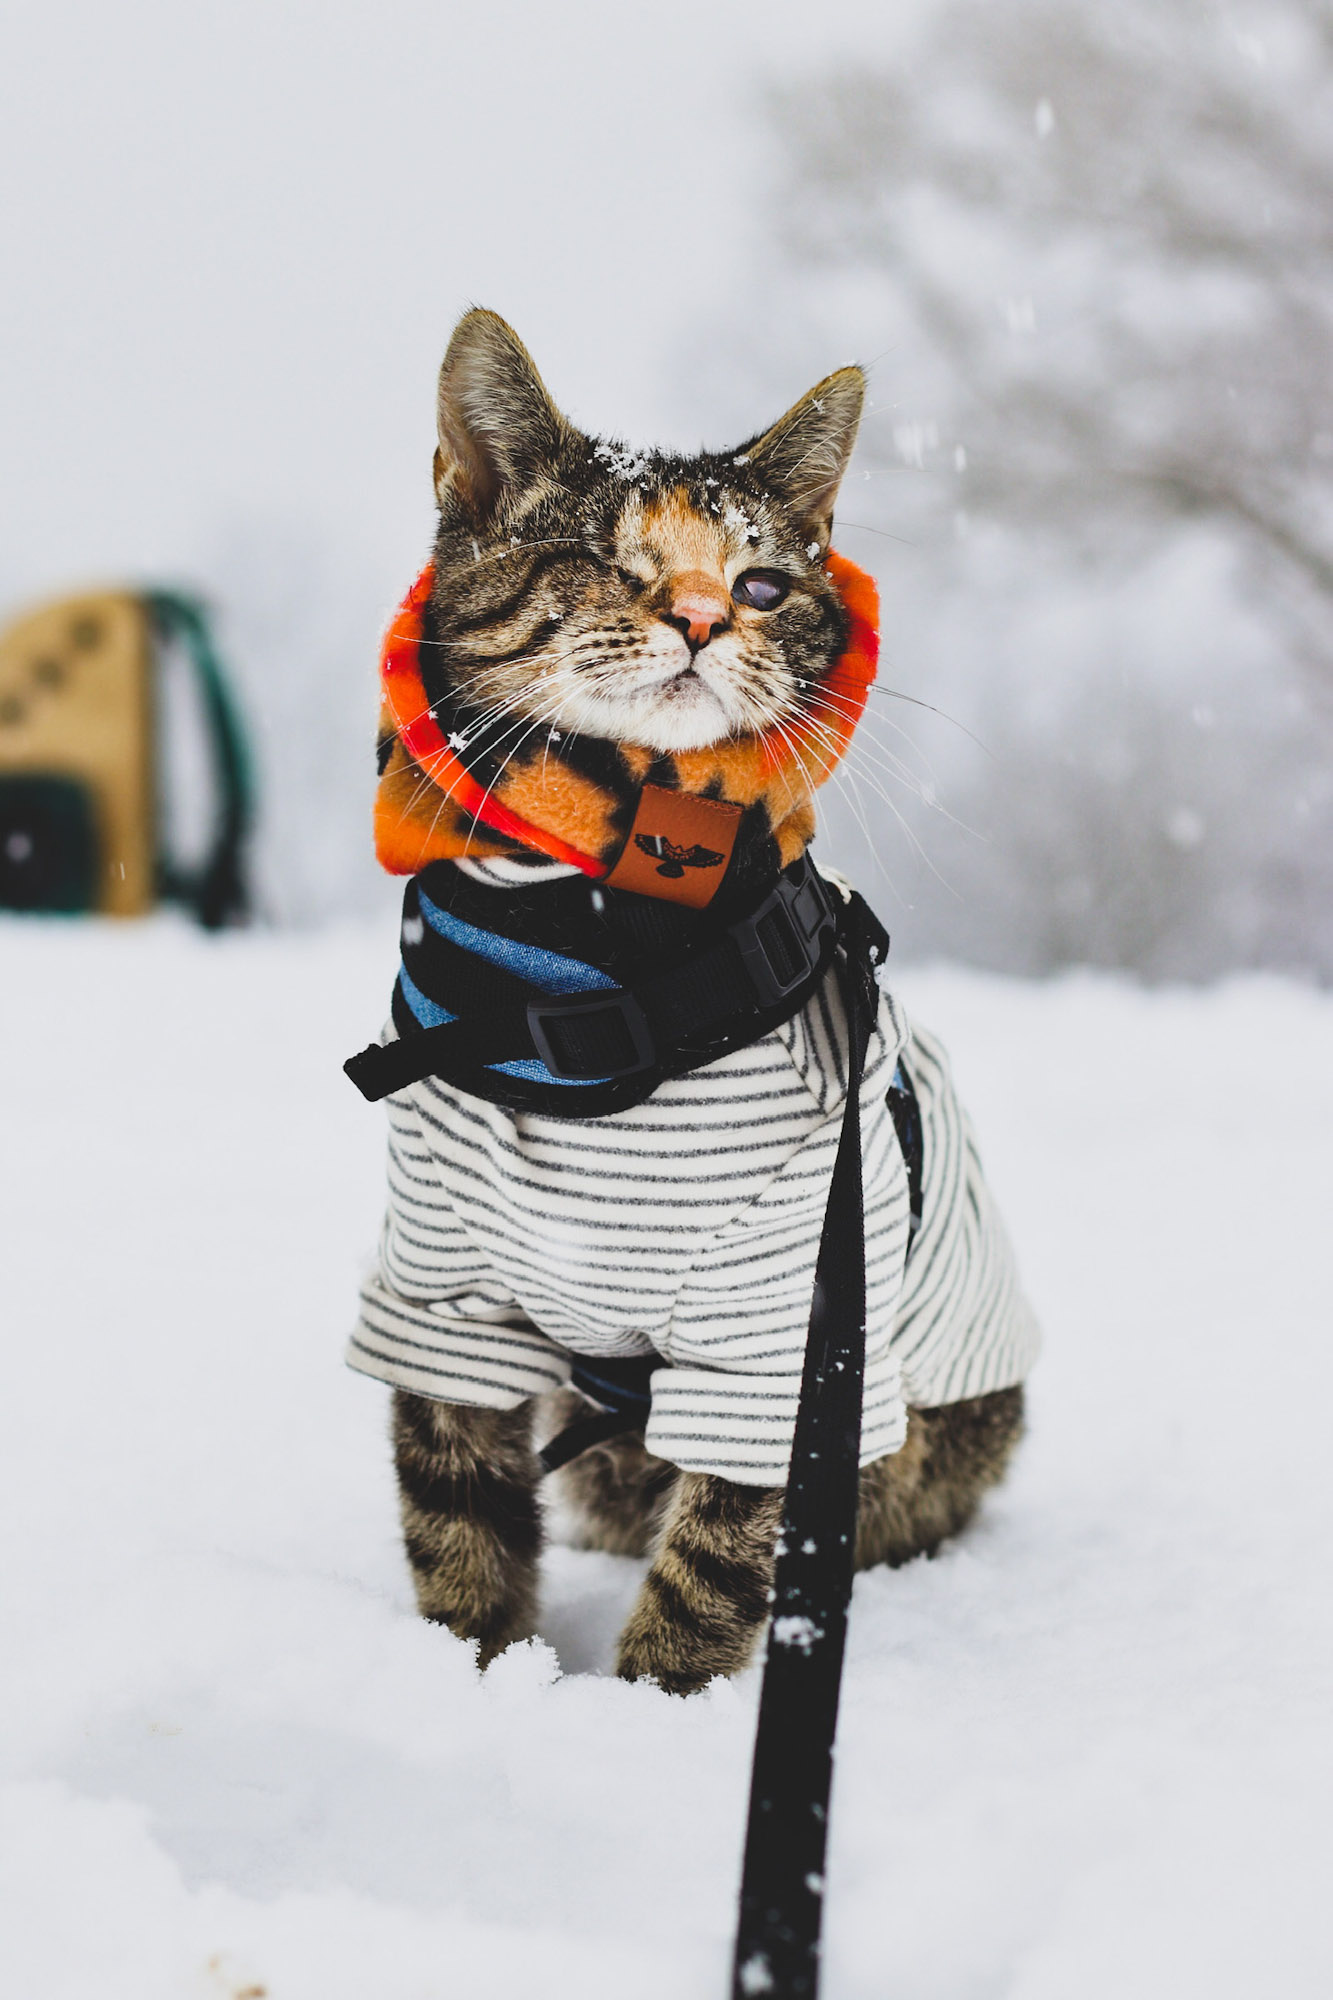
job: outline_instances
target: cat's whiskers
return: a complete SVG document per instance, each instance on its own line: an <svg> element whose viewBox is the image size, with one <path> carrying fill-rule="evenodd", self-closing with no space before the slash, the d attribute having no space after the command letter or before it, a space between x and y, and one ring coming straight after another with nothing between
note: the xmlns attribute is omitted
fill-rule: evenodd
<svg viewBox="0 0 1333 2000"><path fill-rule="evenodd" d="M875 762L877 756L886 775L897 779L928 803L929 797L922 779L910 763L895 750L883 742L870 724L856 714L855 709L831 700L819 705L830 708L849 725L845 754L850 754L853 747L858 747L871 763ZM898 732L904 735L908 747L918 755L926 769L926 779L933 785L934 775L924 754L906 732ZM868 744L874 745L874 754L864 748Z"/></svg>
<svg viewBox="0 0 1333 2000"><path fill-rule="evenodd" d="M815 783L807 769L799 748L784 722L774 721L767 726L778 734L786 744L797 767L800 771L808 792L813 790ZM793 786L786 770L780 767L779 774L787 788L788 804L794 806L799 805L802 796Z"/></svg>
<svg viewBox="0 0 1333 2000"><path fill-rule="evenodd" d="M825 782L832 782L846 799L869 847L879 856L856 774L839 763L828 776Z"/></svg>
<svg viewBox="0 0 1333 2000"><path fill-rule="evenodd" d="M515 746L515 751L506 753L486 790L478 807L474 809L454 800L453 795L436 786L441 793L440 800L426 835L427 843L433 835L446 805L455 804L474 821L463 850L466 854L476 828L477 817L516 750L524 739L520 739L520 744ZM528 719L524 714L496 739L496 743L502 742L517 729L521 728ZM434 784L433 780L426 779L427 784Z"/></svg>
<svg viewBox="0 0 1333 2000"><path fill-rule="evenodd" d="M844 755L833 768L845 770L849 779L859 783L862 778L893 815L912 848L944 888L949 888L919 837L909 824L896 801L884 785L870 772L856 773L849 769ZM802 725L808 729L815 727L812 718L805 717Z"/></svg>
<svg viewBox="0 0 1333 2000"><path fill-rule="evenodd" d="M749 718L754 725L753 734L777 733L786 744L805 784L807 796L815 787L815 782L807 770L799 749L786 726L794 717L788 708L775 708L770 700L765 701L748 692ZM777 771L786 788L788 805L795 807L802 803L802 795L796 789L787 770L780 764Z"/></svg>
<svg viewBox="0 0 1333 2000"><path fill-rule="evenodd" d="M846 750L847 762L857 756L873 768L876 761L874 751L878 751L886 777L895 778L926 806L972 837L980 837L977 831L956 815L941 801L936 790L936 774L929 760L910 734L897 725L893 725L914 753L920 757L925 770L925 780L881 740L872 726L862 716L858 721L854 715L848 718L855 722L855 731ZM835 699L824 689L822 699L829 701Z"/></svg>
<svg viewBox="0 0 1333 2000"><path fill-rule="evenodd" d="M888 806L931 871L951 895L955 892L940 874L919 837L912 833L896 802L874 774L877 760L870 743L880 751L880 766L887 780L899 783L925 806L971 837L984 838L978 831L951 811L935 794L933 774L929 773L930 789L915 772L893 753L878 743L872 731L863 736L859 730L852 738L840 767L854 782L863 779Z"/></svg>
<svg viewBox="0 0 1333 2000"><path fill-rule="evenodd" d="M830 769L821 756L821 765L826 781L831 780L842 792L847 799L869 846L878 857L878 852L861 797L859 784L855 773L851 771L839 760ZM787 733L784 728L781 732L785 737Z"/></svg>
<svg viewBox="0 0 1333 2000"><path fill-rule="evenodd" d="M552 672L561 669L571 662L577 664L581 656L581 642L575 641L575 647L553 652L548 648L515 660L504 662L482 670L461 687L474 685L492 673L507 678L516 668L527 665L535 666L538 670L533 680L518 687L506 689L496 707L502 707L505 701L520 701L528 695L534 685L540 685L543 676L549 678ZM470 713L462 718L464 733L478 729L476 717Z"/></svg>
<svg viewBox="0 0 1333 2000"><path fill-rule="evenodd" d="M793 733L793 729L809 741L815 726L812 718L791 710L775 711L771 705L752 700L751 711L756 725L766 731L771 730L785 742L810 791L814 790L819 780L812 778ZM818 747L821 778L833 781L846 798L869 846L879 859L878 851L861 796L856 774L835 757L831 769L827 760L827 744ZM794 801L797 796L787 778L789 797Z"/></svg>
<svg viewBox="0 0 1333 2000"><path fill-rule="evenodd" d="M835 706L848 715L854 726L860 727L861 705L822 683L815 694L817 699L831 706ZM905 726L884 715L882 721L901 736L911 749L920 754L920 747ZM931 705L899 694L894 690L873 684L866 692L867 696L879 693L891 698L898 698L929 709ZM941 715L942 719L953 721L936 708L933 713Z"/></svg>
<svg viewBox="0 0 1333 2000"><path fill-rule="evenodd" d="M714 670L724 684L720 691L714 681L709 688L719 700L729 699L742 710L743 723L732 735L775 730L790 749L803 778L809 783L810 773L792 738L796 729L818 760L821 779L854 750L870 769L864 777L924 854L892 797L871 775L877 761L868 744L875 745L886 777L906 785L912 793L953 820L915 771L881 740L856 705L828 686L817 685L810 699L860 725L850 743L841 742L837 734L802 705L798 689L784 689L780 698L762 688L761 673L753 661L719 662ZM571 743L581 732L562 710L569 697L622 698L643 691L643 685L626 686L628 664L621 655L609 661L592 639L555 656L543 651L500 666L487 662L450 691L459 697L522 664L534 664L541 670L535 680L521 688L503 690L495 700L460 718L464 735L490 737L486 747L492 753L526 721L532 726L505 756L501 769L506 768L536 726L563 724L561 735ZM851 803L867 834L857 772L849 767L846 776L857 792ZM404 809L410 811L433 781L424 774ZM518 720L496 736L494 723L517 711ZM896 724L889 725L920 755L909 733ZM543 745L543 781L549 765L551 737ZM789 776L782 774L790 797L796 796ZM534 713L533 695L546 695Z"/></svg>
<svg viewBox="0 0 1333 2000"><path fill-rule="evenodd" d="M428 702L411 716L400 720L397 724L398 730L410 729L429 716L437 720L436 705ZM473 685L493 668L487 667L464 682L450 687L450 694L458 694L464 689Z"/></svg>
<svg viewBox="0 0 1333 2000"><path fill-rule="evenodd" d="M411 795L400 811L400 823L410 815L420 799L433 789L442 793L442 802L432 822L431 832L437 825L444 803L450 802L453 797L438 780L422 767L418 767L420 775ZM486 746L488 750L492 749L525 720L526 716L520 716L519 721ZM512 703L496 709L490 720L497 720L506 712L512 712Z"/></svg>
<svg viewBox="0 0 1333 2000"><path fill-rule="evenodd" d="M510 752L505 756L477 806L472 813L473 824L468 833L463 850L464 858L469 853L474 834L482 820L486 804L512 759L535 730L545 725L549 718L539 716L531 722L528 728Z"/></svg>
<svg viewBox="0 0 1333 2000"><path fill-rule="evenodd" d="M871 695L899 701L926 710L963 733L987 756L993 759L995 754L983 740L975 734L955 716L922 698L916 697L882 683L874 682L869 691Z"/></svg>
<svg viewBox="0 0 1333 2000"><path fill-rule="evenodd" d="M496 702L476 713L467 714L460 718L461 727L455 734L471 742L492 731L494 723L508 713L513 713L529 692L526 688L508 692ZM432 787L444 791L429 773L422 770L418 783L400 812L400 822L412 812L420 798ZM491 753L512 731L511 727L497 738L493 736L483 747ZM432 833L438 822L440 813L451 795L444 792L442 802L432 822ZM518 727L528 717L525 711L513 727ZM559 655L552 664L559 667ZM434 712L428 707L421 715Z"/></svg>

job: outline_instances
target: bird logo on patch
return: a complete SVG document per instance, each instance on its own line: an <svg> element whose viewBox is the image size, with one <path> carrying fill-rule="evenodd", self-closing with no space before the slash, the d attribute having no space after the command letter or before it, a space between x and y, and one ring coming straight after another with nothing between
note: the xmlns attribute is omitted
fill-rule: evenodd
<svg viewBox="0 0 1333 2000"><path fill-rule="evenodd" d="M707 869L715 867L725 859L722 853L697 844L687 848L672 842L662 835L637 834L635 838L638 848L660 862L656 871L660 876L676 879L682 878L687 868Z"/></svg>

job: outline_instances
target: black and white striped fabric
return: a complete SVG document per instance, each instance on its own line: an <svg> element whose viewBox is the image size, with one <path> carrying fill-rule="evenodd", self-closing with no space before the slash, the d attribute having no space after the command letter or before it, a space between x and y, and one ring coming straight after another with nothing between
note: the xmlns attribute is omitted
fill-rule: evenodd
<svg viewBox="0 0 1333 2000"><path fill-rule="evenodd" d="M775 1031L705 1067L665 1082L643 1104L584 1120L510 1110L429 1078L390 1099L390 1198L377 1271L367 1284L347 1357L354 1368L419 1395L504 1409L567 1382L573 1355L659 1355L646 1438L651 1451L682 1467L767 1486L787 1478L818 1244L844 1103L846 1029L836 980L831 974L813 1002ZM865 1464L902 1445L908 1405L933 1406L1018 1383L1034 1361L1039 1341L941 1049L882 996L862 1086L867 1278L867 1361L861 1456ZM885 1097L900 1060L910 1067L924 1130L923 1223L904 1267L909 1217L906 1169Z"/></svg>

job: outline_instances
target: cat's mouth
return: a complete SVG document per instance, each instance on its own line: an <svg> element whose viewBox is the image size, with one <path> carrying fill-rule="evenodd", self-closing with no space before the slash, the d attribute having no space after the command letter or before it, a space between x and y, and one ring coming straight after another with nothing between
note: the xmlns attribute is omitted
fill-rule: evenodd
<svg viewBox="0 0 1333 2000"><path fill-rule="evenodd" d="M641 739L664 749L701 748L733 732L738 719L732 702L727 701L692 663L668 679L640 691L634 705L639 711L638 733Z"/></svg>
<svg viewBox="0 0 1333 2000"><path fill-rule="evenodd" d="M637 685L624 688L618 734L661 751L701 749L720 742L760 732L774 721L780 721L788 708L784 690L755 688L726 651L711 659L708 646L682 661L655 662L637 678Z"/></svg>
<svg viewBox="0 0 1333 2000"><path fill-rule="evenodd" d="M706 647L691 653L682 663L670 663L665 669L655 663L649 675L642 680L637 691L645 699L695 699L702 693L706 693L725 705L730 691L725 669L719 673L710 670L716 664L708 659Z"/></svg>
<svg viewBox="0 0 1333 2000"><path fill-rule="evenodd" d="M700 749L733 735L744 727L743 707L723 676L720 686L695 659L638 675L621 677L615 685L592 689L576 685L563 693L561 725L613 740L639 743L660 752Z"/></svg>
<svg viewBox="0 0 1333 2000"><path fill-rule="evenodd" d="M530 718L568 732L644 746L660 753L696 750L763 731L788 713L790 691L757 674L750 664L735 657L733 646L690 648L673 635L674 643L662 642L630 662L589 657L573 662L555 661L551 674L533 685Z"/></svg>
<svg viewBox="0 0 1333 2000"><path fill-rule="evenodd" d="M701 688L707 685L703 677L697 670L695 662L691 660L688 664L664 681L657 684L657 693L664 698L672 698L680 693L687 692L691 686Z"/></svg>
<svg viewBox="0 0 1333 2000"><path fill-rule="evenodd" d="M719 674L709 673L710 662L696 654L680 666L645 683L635 691L635 703L644 714L661 719L676 740L672 747L701 747L704 743L734 732L741 719L741 706L725 672ZM691 725L698 734L697 742L686 743L679 732Z"/></svg>

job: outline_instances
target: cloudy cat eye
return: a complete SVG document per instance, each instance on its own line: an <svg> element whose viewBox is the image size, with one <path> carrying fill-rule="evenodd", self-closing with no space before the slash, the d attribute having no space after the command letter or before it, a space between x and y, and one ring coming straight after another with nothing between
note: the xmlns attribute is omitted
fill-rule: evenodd
<svg viewBox="0 0 1333 2000"><path fill-rule="evenodd" d="M776 608L787 596L791 587L790 580L778 571L756 569L742 574L732 586L732 597L738 603L756 609L766 611Z"/></svg>

